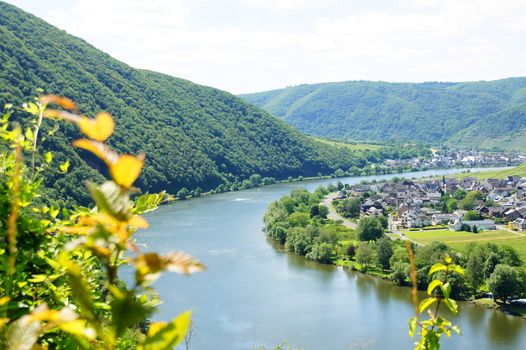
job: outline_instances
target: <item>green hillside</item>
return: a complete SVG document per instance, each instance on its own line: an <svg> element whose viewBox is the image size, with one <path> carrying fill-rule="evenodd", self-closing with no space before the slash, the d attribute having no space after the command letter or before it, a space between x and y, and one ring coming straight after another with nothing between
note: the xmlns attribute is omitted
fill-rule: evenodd
<svg viewBox="0 0 526 350"><path fill-rule="evenodd" d="M501 80L465 83L394 83L359 81L305 85L278 90L242 95L244 99L287 121L291 125L306 133L324 137L351 140L380 141L393 140L420 141L434 143L444 142L455 145L490 148L495 146L510 149L526 149L526 78L510 78Z"/></svg>
<svg viewBox="0 0 526 350"><path fill-rule="evenodd" d="M328 174L339 168L347 168L357 163L349 151L316 142L298 132L279 119L231 94L215 89L194 84L188 81L149 71L135 69L98 50L81 39L72 36L13 6L0 1L0 107L9 102L18 105L37 95L36 88L42 88L47 93L67 96L77 102L81 111L90 115L104 109L116 118L116 132L108 143L121 152L145 152L148 156L144 170L137 184L143 191L157 191L165 189L174 194L183 187L210 190L222 184L229 185L240 182L255 173L265 177L286 178L290 176L312 176L319 173ZM71 171L67 176L58 175L48 184L63 196L69 196L80 202L87 200L81 181L99 176L86 162L99 169L102 165L85 152L72 150L67 144L79 134L74 127L61 124L59 131L44 142L43 148L55 151L57 161L71 160ZM27 117L21 112L13 117L23 123ZM46 120L43 131L52 129L54 122Z"/></svg>

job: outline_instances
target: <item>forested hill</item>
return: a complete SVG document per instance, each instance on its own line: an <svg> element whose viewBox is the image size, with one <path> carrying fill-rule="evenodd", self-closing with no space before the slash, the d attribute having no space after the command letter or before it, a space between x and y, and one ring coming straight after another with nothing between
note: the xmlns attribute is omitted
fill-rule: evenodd
<svg viewBox="0 0 526 350"><path fill-rule="evenodd" d="M0 1L0 107L7 103L21 104L37 94L35 88L42 88L47 93L67 96L77 102L81 111L90 114L103 110L110 112L116 120L116 133L109 139L109 144L122 152L145 152L147 156L146 165L137 185L144 191L167 190L173 194L183 187L191 189L199 187L207 191L223 184L228 186L256 174L280 179L292 176L311 176L320 173L328 174L339 168L348 168L354 162L348 151L321 144L299 133L279 119L231 94L215 89L194 84L188 81L149 71L134 69L102 52L80 39L70 35L11 5ZM71 149L70 141L79 135L76 128L59 123L60 130L44 142L43 148L55 151L55 161L71 158L71 171L67 176L57 175L52 184L62 195L71 196L80 201L84 201L81 183L84 179L96 177L96 173L84 161L94 162L87 153ZM46 120L43 127L49 131L55 122ZM24 113L18 113L15 118L24 122Z"/></svg>
<svg viewBox="0 0 526 350"><path fill-rule="evenodd" d="M356 81L294 86L285 89L242 95L241 97L283 119L301 131L320 136L353 140L383 141L392 139L431 142L448 142L456 145L526 149L526 78L509 78L504 80L463 83L395 83Z"/></svg>

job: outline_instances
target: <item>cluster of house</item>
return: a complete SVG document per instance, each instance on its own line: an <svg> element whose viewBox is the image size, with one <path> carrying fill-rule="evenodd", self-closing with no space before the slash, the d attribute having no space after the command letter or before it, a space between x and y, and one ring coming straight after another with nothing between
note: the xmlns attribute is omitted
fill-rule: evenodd
<svg viewBox="0 0 526 350"><path fill-rule="evenodd" d="M369 216L386 215L390 212L396 212L392 215L403 228L416 228L435 225L448 225L449 229L459 231L469 226L471 231L491 230L496 228L495 219L511 223L516 230L526 230L526 179L516 176L510 176L504 180L492 179L478 180L472 177L467 177L462 179L450 178L417 180L419 181L403 179L395 183L387 182L363 184L356 184L340 191L337 198L359 197L364 199L361 207L362 215ZM474 210L478 211L483 220L463 220L466 210L457 210L452 213L445 213L438 209L443 194L454 195L459 189L467 192L476 190L482 193L486 200L474 200Z"/></svg>
<svg viewBox="0 0 526 350"><path fill-rule="evenodd" d="M391 159L384 161L384 165L390 167L398 166L418 168L430 168L465 167L488 166L514 165L526 162L526 155L521 153L488 152L484 151L464 150L448 150L432 149L432 157L423 159L422 158L404 159Z"/></svg>

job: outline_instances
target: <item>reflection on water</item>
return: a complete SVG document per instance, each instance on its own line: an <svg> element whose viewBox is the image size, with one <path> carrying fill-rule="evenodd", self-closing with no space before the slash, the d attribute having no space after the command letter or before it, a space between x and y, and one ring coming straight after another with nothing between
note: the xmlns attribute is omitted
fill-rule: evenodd
<svg viewBox="0 0 526 350"><path fill-rule="evenodd" d="M263 214L268 204L301 185L311 190L333 180L320 180L301 183L270 186L259 189L211 196L165 206L148 215L151 228L137 238L152 250L160 251L183 250L192 253L207 265L208 272L187 277L167 274L155 283L163 302L155 318L167 320L187 308L191 308L196 329L190 348L194 350L219 349L248 349L264 346L271 348L285 339L308 350L349 349L410 349L413 342L407 335L407 320L414 312L409 289L393 286L391 282L370 277L330 265L320 265L295 254L285 253L261 231ZM505 350L526 349L526 322L522 319L487 310L462 302L460 315L451 318L462 330L464 335L444 342L443 350L471 349L482 350L500 349ZM341 181L355 183L363 178L349 178ZM419 172L418 176L434 173Z"/></svg>

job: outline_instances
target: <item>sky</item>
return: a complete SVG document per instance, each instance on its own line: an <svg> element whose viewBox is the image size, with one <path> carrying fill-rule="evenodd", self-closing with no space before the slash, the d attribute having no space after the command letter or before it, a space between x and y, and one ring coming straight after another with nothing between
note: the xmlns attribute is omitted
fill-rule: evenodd
<svg viewBox="0 0 526 350"><path fill-rule="evenodd" d="M133 67L154 70L234 93L256 92L307 83L352 80L365 80L403 82L492 80L514 76L526 76L526 0L225 0L6 0L11 3L86 41Z"/></svg>

